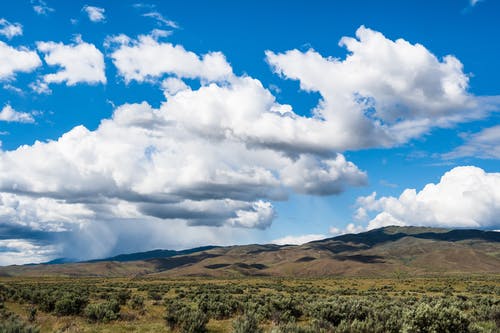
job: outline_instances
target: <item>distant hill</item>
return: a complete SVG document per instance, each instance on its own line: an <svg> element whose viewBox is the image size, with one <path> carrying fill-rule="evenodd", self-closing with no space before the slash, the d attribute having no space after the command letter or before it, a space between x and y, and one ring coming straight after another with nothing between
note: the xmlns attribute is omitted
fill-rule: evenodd
<svg viewBox="0 0 500 333"><path fill-rule="evenodd" d="M285 276L308 277L341 276L392 276L396 274L426 275L433 274L500 274L500 233L488 231L457 229L458 230L419 227L397 227L391 226L357 234L348 234L304 244L299 246L291 245L280 246L271 244L218 247L210 246L181 251L161 250L121 255L105 259L79 263L48 264L0 267L0 276L98 276L102 277L125 276L158 276L169 277L192 276L232 277L247 276Z"/></svg>
<svg viewBox="0 0 500 333"><path fill-rule="evenodd" d="M197 252L210 250L218 247L216 246L204 246L190 249L177 251L173 250L163 250L159 249L145 252L141 252L128 254L122 254L112 257L102 259L98 259L85 261L91 263L91 262L114 261L123 262L143 260L157 258L161 258L172 257L172 256L189 254Z"/></svg>

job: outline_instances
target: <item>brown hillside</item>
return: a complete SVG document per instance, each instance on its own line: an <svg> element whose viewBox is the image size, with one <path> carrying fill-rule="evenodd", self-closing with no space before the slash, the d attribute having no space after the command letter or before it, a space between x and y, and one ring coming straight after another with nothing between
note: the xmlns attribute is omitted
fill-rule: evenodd
<svg viewBox="0 0 500 333"><path fill-rule="evenodd" d="M335 276L387 276L406 273L414 275L473 273L490 274L500 273L500 233L487 231L471 230L454 230L414 227L388 227L357 234L350 234L308 243L300 246L254 245L209 248L180 255L127 262L109 261L51 265L10 266L0 268L0 275L9 276L41 276L51 275L74 276L144 276L148 275L160 277L201 276L224 277L253 276L285 276L308 277Z"/></svg>

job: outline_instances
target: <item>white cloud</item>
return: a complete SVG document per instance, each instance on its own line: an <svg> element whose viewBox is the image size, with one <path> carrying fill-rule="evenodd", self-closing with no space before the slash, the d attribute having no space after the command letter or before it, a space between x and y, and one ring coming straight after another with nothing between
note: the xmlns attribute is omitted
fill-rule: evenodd
<svg viewBox="0 0 500 333"><path fill-rule="evenodd" d="M0 18L0 35L2 35L8 38L9 39L11 39L16 36L21 36L23 33L22 25L19 23L11 23L5 19L4 18Z"/></svg>
<svg viewBox="0 0 500 333"><path fill-rule="evenodd" d="M172 28L177 29L179 28L178 24L174 21L167 19L161 14L158 12L154 11L143 14L144 17L148 17L153 19L157 21L158 24L162 26L166 26Z"/></svg>
<svg viewBox="0 0 500 333"><path fill-rule="evenodd" d="M270 225L275 215L272 201L286 200L288 193L327 195L339 193L349 187L365 184L367 176L341 154L344 150L372 146L387 146L404 142L425 132L431 125L444 126L465 119L461 112L471 107L474 117L478 102L466 92L467 80L458 61L450 56L441 62L421 45L413 45L401 40L392 42L379 33L362 28L357 32L360 40L342 39L352 53L343 61L325 59L313 51L305 53L294 51L279 55L268 52L268 61L285 76L300 78L303 89L320 91L323 98L312 117L298 115L290 105L280 104L259 80L246 76L236 76L222 53L214 52L201 56L186 50L182 46L160 42L151 35L133 40L123 34L108 40L116 44L110 55L124 81L155 81L161 83L167 99L157 109L146 103L126 104L116 108L111 119L103 119L97 129L91 131L82 126L77 126L56 140L23 146L13 151L0 151L0 193L29 198L61 217L52 222L41 219L38 225L15 209L4 219L16 227L45 229L40 225L55 225L59 228L46 231L68 233L62 238L63 253L73 253L69 245L75 245L81 256L101 256L120 249L137 234L156 239L147 246L163 246L231 241L233 233L243 237L253 228L264 229ZM51 42L39 44L39 49L46 54L46 63L64 67L61 71L44 77L44 83L65 82L69 85L82 81L81 63L90 49L102 60L102 54L92 45L78 41L72 45ZM101 75L85 76L85 82L105 82L103 63ZM200 80L199 88L190 88L183 78ZM79 219L74 219L72 206L87 212ZM346 227L346 232L356 232L361 228L353 224ZM365 215L378 208L367 203ZM390 63L385 64L385 54L392 54ZM375 102L376 109L366 109Z"/></svg>
<svg viewBox="0 0 500 333"><path fill-rule="evenodd" d="M159 29L153 29L150 34L153 39L157 40L160 38L164 38L169 36L172 35L172 31L170 31Z"/></svg>
<svg viewBox="0 0 500 333"><path fill-rule="evenodd" d="M364 185L366 181L365 175L359 172L358 168L352 163L345 160L344 156L340 155L333 159L320 158L309 155L303 155L295 161L284 168L281 173L281 177L285 185L289 186L299 193L304 193L320 195L328 195L342 193L346 187L356 185Z"/></svg>
<svg viewBox="0 0 500 333"><path fill-rule="evenodd" d="M498 217L500 213L500 173L488 173L479 168L471 166L464 166L454 168L444 174L438 184L427 184L419 193L414 189L405 189L399 197L382 197L377 200L375 192L371 196L357 198L359 207L370 212L377 212L376 216L369 221L368 229L376 228L389 225L409 225L450 227L489 228L499 226Z"/></svg>
<svg viewBox="0 0 500 333"><path fill-rule="evenodd" d="M392 183L384 179L381 179L379 182L379 184L385 187L396 188L398 187L398 185L394 183Z"/></svg>
<svg viewBox="0 0 500 333"><path fill-rule="evenodd" d="M156 8L156 6L155 4L145 3L139 3L141 2L132 4L132 7L138 9L152 9Z"/></svg>
<svg viewBox="0 0 500 333"><path fill-rule="evenodd" d="M39 79L38 78L35 82L31 82L29 85L30 88L35 92L39 94L51 94L52 92L52 90L50 88L48 83Z"/></svg>
<svg viewBox="0 0 500 333"><path fill-rule="evenodd" d="M135 80L141 82L152 79L158 78L166 74L172 74L180 78L200 78L210 81L216 81L228 79L232 76L232 68L227 62L223 54L219 52L213 52L206 54L201 57L192 52L187 51L180 45L174 45L170 43L163 43L159 42L152 36L141 36L136 40L132 40L126 36L122 35L114 38L114 41L120 43L119 47L111 54L112 59L120 74L128 82Z"/></svg>
<svg viewBox="0 0 500 333"><path fill-rule="evenodd" d="M441 60L420 44L412 44L402 39L394 41L387 39L383 34L361 26L356 33L357 38L343 37L340 42L349 52L344 60L322 56L314 50L304 52L293 50L278 54L266 51L267 60L276 72L290 79L299 80L302 90L319 92L322 98L314 111L317 118L324 119L330 132L337 133L332 139L340 149L356 149L377 146L391 146L400 144L426 133L432 128L450 126L457 122L484 116L488 107L467 92L468 79L459 60L453 56L447 55Z"/></svg>
<svg viewBox="0 0 500 333"><path fill-rule="evenodd" d="M26 240L18 239L0 240L0 266L11 265L18 265L41 262L46 260L55 254L55 248L51 246L44 246L38 245Z"/></svg>
<svg viewBox="0 0 500 333"><path fill-rule="evenodd" d="M328 232L332 235L336 236L346 234L355 234L366 231L366 228L360 225L356 225L353 223L349 223L345 228L341 229L336 227L331 227Z"/></svg>
<svg viewBox="0 0 500 333"><path fill-rule="evenodd" d="M86 43L79 38L72 44L67 44L52 42L38 42L37 47L39 51L45 54L44 59L47 64L51 66L58 66L62 68L55 73L47 74L43 77L43 81L48 84L53 83L65 83L70 86L79 83L97 84L102 83L106 83L106 79L104 69L105 67L103 54L92 44Z"/></svg>
<svg viewBox="0 0 500 333"><path fill-rule="evenodd" d="M35 120L34 120L33 116L29 113L15 111L11 106L7 104L3 108L0 112L0 121L10 122L29 123L34 123Z"/></svg>
<svg viewBox="0 0 500 333"><path fill-rule="evenodd" d="M92 6L87 5L82 8L83 9L81 10L86 12L90 21L95 22L103 22L105 19L105 9L103 8Z"/></svg>
<svg viewBox="0 0 500 333"><path fill-rule="evenodd" d="M286 200L289 192L326 195L338 193L347 187L363 184L367 175L345 159L342 154L322 151L312 144L303 145L301 136L294 134L295 128L308 126L307 119L294 114L290 106L278 104L270 93L258 80L247 77L232 77L230 81L203 84L197 89L186 88L178 78L166 78L164 86L169 98L156 110L147 103L122 105L115 110L111 119L104 119L96 130L90 131L82 126L75 127L55 141L40 142L11 151L0 151L0 193L31 198L51 212L62 216L54 219L59 231L71 234L60 238L65 257L74 252L66 244L87 240L85 246L77 246L81 257L101 256L120 249L125 239L129 240L140 225L144 234L162 230L163 234L178 230L178 239L163 236L163 242L195 245L197 238L202 243L201 229L219 243L223 240L215 229L229 233L231 229L263 229L270 225L275 216L272 200ZM12 224L42 229L48 220L9 209L3 220ZM78 219L72 214L79 211L86 212ZM303 146L298 152L292 148L296 145ZM112 232L118 232L123 236L115 236Z"/></svg>
<svg viewBox="0 0 500 333"><path fill-rule="evenodd" d="M443 159L453 159L465 157L481 158L486 159L500 159L500 124L483 130L477 133L471 134L465 136L465 143L448 153L443 154Z"/></svg>
<svg viewBox="0 0 500 333"><path fill-rule="evenodd" d="M8 83L3 85L3 89L8 90L12 92L23 96L24 92L22 89Z"/></svg>
<svg viewBox="0 0 500 333"><path fill-rule="evenodd" d="M35 12L39 15L46 15L49 13L54 11L54 9L48 6L46 2L42 0L31 0L32 7Z"/></svg>
<svg viewBox="0 0 500 333"><path fill-rule="evenodd" d="M14 77L16 72L30 72L32 71L41 65L41 61L36 52L27 49L22 47L20 48L16 48L12 47L1 41L0 42L0 80L8 80Z"/></svg>
<svg viewBox="0 0 500 333"><path fill-rule="evenodd" d="M181 91L185 90L190 89L183 81L177 78L173 77L169 77L163 81L161 85L166 97L172 96L176 94Z"/></svg>
<svg viewBox="0 0 500 333"><path fill-rule="evenodd" d="M271 241L272 244L283 245L300 245L313 241L320 240L326 238L327 238L327 236L322 234L305 234L307 235L291 236L292 235L288 236Z"/></svg>
<svg viewBox="0 0 500 333"><path fill-rule="evenodd" d="M345 186L362 184L367 176L341 155L321 159L310 154L299 155L298 160L281 152L264 147L253 147L237 136L226 136L213 130L211 121L203 128L207 116L224 121L226 114L242 113L238 117L244 117L246 102L254 99L250 91L237 92L226 86L211 86L214 91L223 90L233 98L222 98L226 105L205 101L208 109L197 109L196 97L213 96L204 94L203 87L196 91L183 91L173 96L159 109L153 109L146 103L121 106L115 112L112 119L104 120L96 131L89 131L80 125L57 140L23 147L0 154L0 190L27 193L37 196L61 197L85 202L99 196L101 201L116 200L135 202L134 214L170 219L186 219L190 224L227 225L262 228L269 225L274 216L272 206L262 199L285 199L287 189L312 194L332 194L341 192ZM191 118L183 119L178 116L185 113L181 106L191 104ZM198 127L189 126L194 119L199 119ZM252 80L244 79L243 85L253 84ZM45 163L31 163L32 160L45 160ZM52 156L48 160L42 156Z"/></svg>
<svg viewBox="0 0 500 333"><path fill-rule="evenodd" d="M17 224L25 227L29 227L33 230L57 232L66 231L73 225L84 225L88 223L95 217L95 213L83 204L79 203L69 203L62 200L47 197L37 198L23 195L8 193L0 193L0 215L2 222L11 225Z"/></svg>

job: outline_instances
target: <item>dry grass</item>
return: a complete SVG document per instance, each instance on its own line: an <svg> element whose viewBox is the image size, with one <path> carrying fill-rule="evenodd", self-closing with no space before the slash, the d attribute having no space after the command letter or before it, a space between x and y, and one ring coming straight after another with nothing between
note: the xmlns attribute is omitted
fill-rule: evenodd
<svg viewBox="0 0 500 333"><path fill-rule="evenodd" d="M289 294L296 290L307 293L309 289L317 287L328 293L340 293L356 295L360 293L382 294L397 298L403 295L413 295L417 297L442 295L450 287L453 293L469 297L500 288L500 276L494 275L485 276L445 277L426 277L412 278L408 277L380 278L333 278L311 279L257 278L233 279L192 278L170 279L89 279L81 278L77 279L59 278L0 278L0 284L10 285L14 284L20 286L37 284L41 286L48 285L62 285L74 284L98 286L102 288L131 285L130 289L133 294L139 294L146 297L145 312L134 310L126 305L121 308L121 319L105 323L92 323L79 316L59 316L38 311L35 324L41 328L41 332L169 332L163 319L165 308L162 301L154 301L147 298L147 294L142 287L153 288L157 286L169 286L170 290L161 297L169 299L177 296L178 291L189 291L208 284L218 286L237 286L244 290L256 290L260 294L271 294L276 293ZM209 332L216 333L231 332L233 318L224 320L215 320L211 319L207 326ZM30 305L15 303L10 301L5 303L6 308L27 320ZM499 294L490 296L498 298ZM271 323L265 323L269 328Z"/></svg>

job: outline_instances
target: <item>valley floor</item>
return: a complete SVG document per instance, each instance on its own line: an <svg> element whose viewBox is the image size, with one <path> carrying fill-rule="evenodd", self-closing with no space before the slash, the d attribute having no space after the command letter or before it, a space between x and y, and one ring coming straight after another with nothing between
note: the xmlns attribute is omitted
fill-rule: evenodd
<svg viewBox="0 0 500 333"><path fill-rule="evenodd" d="M453 332L500 332L500 276L458 276L413 278L403 274L388 278L345 278L311 279L267 278L221 279L202 278L150 279L44 278L0 278L0 333L17 328L19 332L133 332L291 332Z"/></svg>

